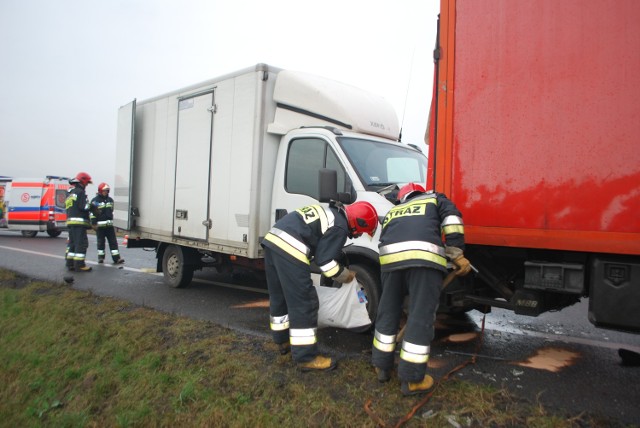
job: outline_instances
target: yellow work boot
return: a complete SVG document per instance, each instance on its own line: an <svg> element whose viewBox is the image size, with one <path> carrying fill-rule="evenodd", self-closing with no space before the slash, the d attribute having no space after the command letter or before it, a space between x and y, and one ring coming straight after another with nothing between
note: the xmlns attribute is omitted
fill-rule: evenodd
<svg viewBox="0 0 640 428"><path fill-rule="evenodd" d="M310 361L306 362L302 362L297 364L298 368L302 371L310 371L314 370L323 371L328 371L336 368L337 364L333 358L319 355Z"/></svg>
<svg viewBox="0 0 640 428"><path fill-rule="evenodd" d="M89 266L85 266L87 265L75 268L75 271L80 272L88 272L92 270L93 269Z"/></svg>
<svg viewBox="0 0 640 428"><path fill-rule="evenodd" d="M432 377L426 374L422 380L422 381L416 383L403 381L401 384L401 390L402 394L406 396L419 394L426 392L432 388L434 381Z"/></svg>

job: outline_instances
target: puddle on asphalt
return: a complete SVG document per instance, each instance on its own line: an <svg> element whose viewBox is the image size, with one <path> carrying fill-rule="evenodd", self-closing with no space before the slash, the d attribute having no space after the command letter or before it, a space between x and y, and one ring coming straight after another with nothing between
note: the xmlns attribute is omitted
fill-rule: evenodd
<svg viewBox="0 0 640 428"><path fill-rule="evenodd" d="M544 348L538 350L535 355L529 357L526 361L512 363L520 366L550 371L553 372L557 372L566 367L573 365L580 356L580 353L559 348Z"/></svg>
<svg viewBox="0 0 640 428"><path fill-rule="evenodd" d="M453 343L460 343L472 341L478 337L478 333L474 332L471 332L467 333L451 334L446 340Z"/></svg>
<svg viewBox="0 0 640 428"><path fill-rule="evenodd" d="M430 357L427 364L428 368L433 369L440 369L446 366L449 362L450 361L440 358L434 357Z"/></svg>
<svg viewBox="0 0 640 428"><path fill-rule="evenodd" d="M243 304L235 305L234 305L230 307L236 309L255 308L268 308L269 306L269 300L261 300L259 301L251 302Z"/></svg>

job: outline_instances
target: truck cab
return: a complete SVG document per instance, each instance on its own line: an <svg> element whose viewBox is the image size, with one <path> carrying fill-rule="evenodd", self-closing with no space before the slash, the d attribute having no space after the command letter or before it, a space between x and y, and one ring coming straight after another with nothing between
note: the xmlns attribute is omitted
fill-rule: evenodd
<svg viewBox="0 0 640 428"><path fill-rule="evenodd" d="M394 190L409 182L424 182L426 178L427 160L420 150L399 142L345 131L332 127L299 128L288 133L281 140L274 178L272 198L272 224L295 208L320 202L326 204L329 199L350 203L357 201L367 201L375 207L381 222L393 204ZM344 249L350 268L355 271L368 300L369 315L373 320L381 292L378 253L378 243L381 230L379 226L372 240L366 235L348 241ZM324 184L323 173L335 175L335 184ZM331 190L328 195L322 194L323 187Z"/></svg>

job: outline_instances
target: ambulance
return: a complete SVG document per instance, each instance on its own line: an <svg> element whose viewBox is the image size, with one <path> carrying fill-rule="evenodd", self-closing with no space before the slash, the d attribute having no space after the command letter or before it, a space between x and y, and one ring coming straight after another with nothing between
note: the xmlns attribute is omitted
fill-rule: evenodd
<svg viewBox="0 0 640 428"><path fill-rule="evenodd" d="M58 237L66 227L66 215L65 202L69 185L67 177L53 176L47 176L43 179L34 179L16 178L6 184L4 191L4 212L4 225L10 230L20 231L24 237L35 237L38 232L45 232L51 237Z"/></svg>
<svg viewBox="0 0 640 428"><path fill-rule="evenodd" d="M11 181L11 177L0 176L0 228L5 227L6 229L5 211L6 213L5 202L5 196L7 184Z"/></svg>

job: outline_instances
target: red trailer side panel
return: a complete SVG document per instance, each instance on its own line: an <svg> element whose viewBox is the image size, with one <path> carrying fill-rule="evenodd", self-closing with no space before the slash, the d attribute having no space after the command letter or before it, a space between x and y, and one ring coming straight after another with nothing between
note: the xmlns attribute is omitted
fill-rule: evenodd
<svg viewBox="0 0 640 428"><path fill-rule="evenodd" d="M640 254L640 24L640 2L633 0L562 0L511 1L441 0L441 46L443 52L438 82L437 144L430 160L435 163L435 188L448 194L463 211L469 243L629 254Z"/></svg>

